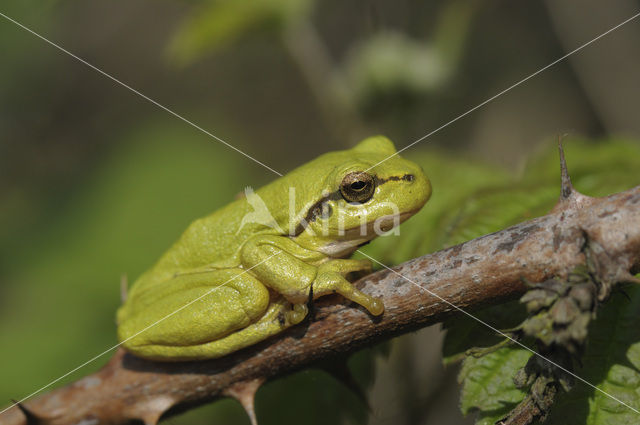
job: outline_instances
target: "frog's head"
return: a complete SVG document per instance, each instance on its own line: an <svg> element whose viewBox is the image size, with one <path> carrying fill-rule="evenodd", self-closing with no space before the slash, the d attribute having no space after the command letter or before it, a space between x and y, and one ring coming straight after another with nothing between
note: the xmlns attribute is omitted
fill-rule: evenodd
<svg viewBox="0 0 640 425"><path fill-rule="evenodd" d="M377 136L366 139L351 149L325 154L306 165L302 179L306 180L306 193L316 193L317 197L303 209L304 215L296 219L296 239L302 246L321 251L330 256L340 257L350 254L360 245L393 228L419 211L431 196L431 185L420 166L399 156L392 142L385 137Z"/></svg>

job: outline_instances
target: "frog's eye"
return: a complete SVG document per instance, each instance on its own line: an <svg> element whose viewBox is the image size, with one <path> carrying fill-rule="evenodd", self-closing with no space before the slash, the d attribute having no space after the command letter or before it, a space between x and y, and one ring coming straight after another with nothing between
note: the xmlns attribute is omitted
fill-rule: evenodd
<svg viewBox="0 0 640 425"><path fill-rule="evenodd" d="M368 201L373 196L375 189L375 182L373 177L369 174L365 172L351 172L344 177L340 185L340 191L342 196L346 201L362 203Z"/></svg>

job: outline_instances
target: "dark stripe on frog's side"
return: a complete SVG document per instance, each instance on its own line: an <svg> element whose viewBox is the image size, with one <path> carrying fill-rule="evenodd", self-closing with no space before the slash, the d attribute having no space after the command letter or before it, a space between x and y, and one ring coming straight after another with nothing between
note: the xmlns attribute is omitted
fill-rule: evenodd
<svg viewBox="0 0 640 425"><path fill-rule="evenodd" d="M304 223L310 223L315 221L316 217L322 213L322 205L326 202L330 200L338 200L342 198L342 196L339 190L337 190L323 197L311 206L305 216L297 225L294 232L294 237L300 235L305 229Z"/></svg>
<svg viewBox="0 0 640 425"><path fill-rule="evenodd" d="M389 181L402 181L402 180L410 182L414 180L415 176L412 174L404 174L406 175L398 176L392 176L385 178L379 178L375 175L374 178L376 183L376 187Z"/></svg>
<svg viewBox="0 0 640 425"><path fill-rule="evenodd" d="M322 205L329 200L338 200L343 198L339 189L323 197L310 207L305 217L296 226L293 236L295 237L301 234L305 229L304 223L312 223L322 212ZM405 174L401 176L392 176L385 178L380 178L373 176L377 187L390 181L406 181L410 182L414 180L415 176L411 174Z"/></svg>

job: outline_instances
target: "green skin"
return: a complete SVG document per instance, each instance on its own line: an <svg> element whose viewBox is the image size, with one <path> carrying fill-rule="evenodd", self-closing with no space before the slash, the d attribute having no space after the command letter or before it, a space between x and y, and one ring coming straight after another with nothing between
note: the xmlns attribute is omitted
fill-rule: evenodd
<svg viewBox="0 0 640 425"><path fill-rule="evenodd" d="M249 196L233 202L206 217L194 221L168 252L133 284L126 301L117 312L118 337L128 351L140 357L163 361L197 360L220 357L256 343L299 323L307 316L309 299L336 293L364 307L374 316L384 312L383 302L358 290L344 277L351 272L371 272L371 261L346 259L361 245L376 237L380 230L386 231L413 215L427 202L431 193L430 183L419 166L396 155L377 165L396 151L392 142L381 136L367 138L352 149L325 154L256 191L273 219L268 225L246 219L257 212ZM346 202L340 190L344 175L364 170L376 179L375 190L371 198L362 203ZM295 189L295 206L289 195Z"/></svg>

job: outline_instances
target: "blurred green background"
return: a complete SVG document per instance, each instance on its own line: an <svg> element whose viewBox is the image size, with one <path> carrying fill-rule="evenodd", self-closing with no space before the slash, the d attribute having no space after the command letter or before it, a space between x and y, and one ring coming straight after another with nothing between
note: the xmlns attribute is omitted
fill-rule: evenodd
<svg viewBox="0 0 640 425"><path fill-rule="evenodd" d="M636 13L640 7L639 1L581 2L579 9L569 0L517 3L502 1L358 1L266 0L258 3L245 0L132 0L127 2L3 0L0 12L18 21L282 173L326 151L349 147L366 135L383 133L402 148ZM25 396L116 343L114 313L119 303L119 282L124 273L132 280L153 263L191 221L228 202L247 185L258 187L274 178L273 174L11 23L0 16L0 365L0 403ZM558 134L569 133L593 140L620 136L640 140L640 86L636 81L640 66L640 22L632 22L406 151L407 157L478 161L487 169L485 184L522 170L525 159ZM289 423L455 424L469 422L459 414L454 368L443 369L440 363L441 332L437 326L395 340L382 357L363 352L350 361L357 378L368 388L373 408L368 414L355 396L328 376L311 370L272 383L260 390L256 408L262 424ZM228 399L169 420L171 424L248 423L240 407ZM455 195L460 175L433 187L435 194ZM67 382L96 369L107 360L106 356L68 378Z"/></svg>

